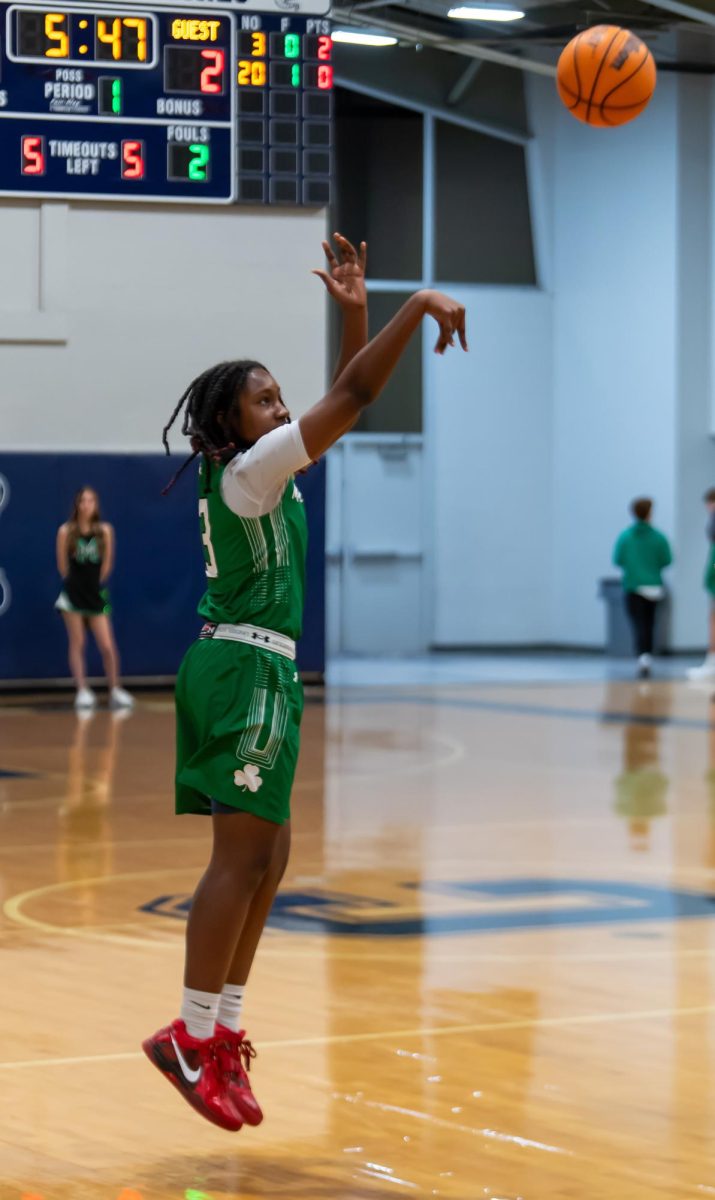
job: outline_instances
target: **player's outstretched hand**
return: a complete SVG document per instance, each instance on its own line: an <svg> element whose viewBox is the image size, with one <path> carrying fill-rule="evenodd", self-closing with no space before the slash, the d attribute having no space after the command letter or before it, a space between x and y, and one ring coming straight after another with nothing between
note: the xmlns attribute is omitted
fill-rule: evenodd
<svg viewBox="0 0 715 1200"><path fill-rule="evenodd" d="M437 321L440 331L439 337L435 346L435 352L442 355L448 347L455 345L454 335L457 334L461 346L464 351L468 350L466 335L466 314L464 306L446 295L437 291L428 289L420 293L424 301L426 314L431 316Z"/></svg>
<svg viewBox="0 0 715 1200"><path fill-rule="evenodd" d="M337 256L329 242L325 241L322 244L327 260L328 270L316 270L312 272L321 279L329 293L343 309L364 308L367 303L365 280L367 245L363 240L357 252L351 242L339 233L334 233L333 238L337 247Z"/></svg>

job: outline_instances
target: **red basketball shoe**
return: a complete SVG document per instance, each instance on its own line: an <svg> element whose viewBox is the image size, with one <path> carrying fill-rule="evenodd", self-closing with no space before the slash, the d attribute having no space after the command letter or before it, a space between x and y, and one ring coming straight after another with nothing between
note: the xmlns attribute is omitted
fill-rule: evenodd
<svg viewBox="0 0 715 1200"><path fill-rule="evenodd" d="M234 1065L228 1055L224 1038L196 1039L189 1034L182 1020L178 1019L143 1042L142 1047L147 1056L195 1109L208 1120L230 1131L240 1130L244 1120L231 1098L229 1078Z"/></svg>
<svg viewBox="0 0 715 1200"><path fill-rule="evenodd" d="M226 1073L228 1095L242 1120L252 1126L257 1126L263 1119L263 1113L252 1091L248 1074L251 1059L256 1058L256 1052L251 1043L245 1037L245 1031L234 1032L225 1026L217 1023L215 1037L217 1042L223 1043L224 1053L228 1055L228 1061Z"/></svg>

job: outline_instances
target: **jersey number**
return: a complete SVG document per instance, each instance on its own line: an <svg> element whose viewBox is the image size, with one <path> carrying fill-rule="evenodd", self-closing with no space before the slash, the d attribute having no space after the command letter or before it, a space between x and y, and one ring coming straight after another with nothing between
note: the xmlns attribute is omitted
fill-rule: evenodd
<svg viewBox="0 0 715 1200"><path fill-rule="evenodd" d="M203 498L199 500L199 513L201 524L201 530L202 542L204 547L205 567L205 573L208 578L218 578L218 570L213 546L211 540L211 528L210 524L207 499Z"/></svg>

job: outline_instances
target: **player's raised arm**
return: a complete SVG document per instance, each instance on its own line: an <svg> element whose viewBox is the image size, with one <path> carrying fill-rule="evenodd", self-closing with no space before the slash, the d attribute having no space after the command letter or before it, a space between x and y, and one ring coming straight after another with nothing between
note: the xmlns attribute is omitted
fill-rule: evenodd
<svg viewBox="0 0 715 1200"><path fill-rule="evenodd" d="M327 240L322 243L327 262L328 270L314 270L315 274L322 280L329 294L339 306L342 312L342 331L340 352L333 375L333 383L337 380L344 369L356 354L368 343L368 314L365 281L367 246L363 240L358 252L350 241L337 232L333 236L338 250L337 256Z"/></svg>
<svg viewBox="0 0 715 1200"><path fill-rule="evenodd" d="M467 350L464 306L444 294L431 290L423 290L411 296L385 328L353 358L338 377L325 397L300 418L299 425L306 453L315 460L354 426L363 409L375 400L388 380L416 329L425 315L430 315L437 321L440 331L434 351L442 354L447 347L455 345L454 338L456 334L463 349Z"/></svg>

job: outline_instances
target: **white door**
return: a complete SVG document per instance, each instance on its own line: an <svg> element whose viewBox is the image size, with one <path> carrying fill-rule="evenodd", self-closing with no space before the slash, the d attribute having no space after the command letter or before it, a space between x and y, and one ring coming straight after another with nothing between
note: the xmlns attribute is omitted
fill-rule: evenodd
<svg viewBox="0 0 715 1200"><path fill-rule="evenodd" d="M418 435L380 434L355 434L343 439L329 455L327 543L328 565L328 644L330 652L369 655L406 655L426 650L424 592L422 438Z"/></svg>

